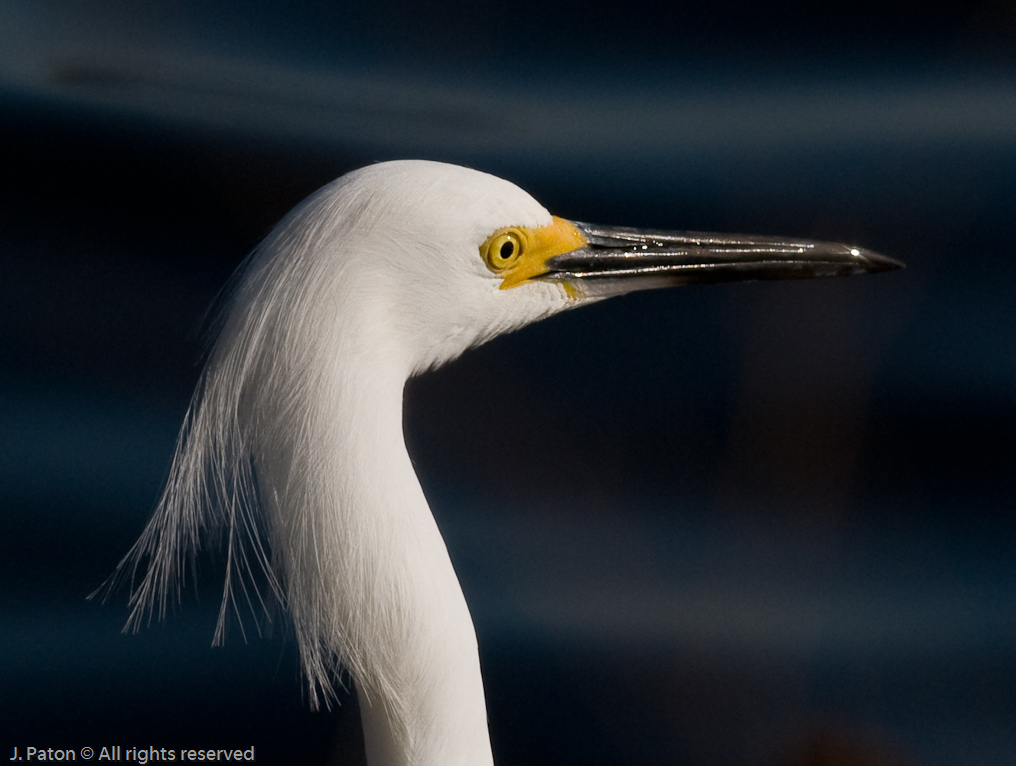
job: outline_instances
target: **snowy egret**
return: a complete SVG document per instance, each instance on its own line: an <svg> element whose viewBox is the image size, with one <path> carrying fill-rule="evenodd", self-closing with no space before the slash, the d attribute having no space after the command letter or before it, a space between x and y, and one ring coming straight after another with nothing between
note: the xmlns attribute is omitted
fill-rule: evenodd
<svg viewBox="0 0 1016 766"><path fill-rule="evenodd" d="M563 310L635 290L701 282L845 275L898 268L898 262L859 248L797 239L651 231L592 225L555 218L528 194L505 180L458 166L422 161L380 163L348 174L319 190L292 211L251 255L238 273L218 334L186 417L164 494L139 540L119 565L118 576L133 580L131 628L156 611L162 616L203 536L223 533L228 566L216 640L220 640L227 613L241 599L253 605L277 598L291 616L313 705L330 695L339 668L348 670L360 696L365 746L370 765L478 766L492 762L474 627L451 561L410 462L402 432L402 392L408 377L453 359L472 346Z"/></svg>

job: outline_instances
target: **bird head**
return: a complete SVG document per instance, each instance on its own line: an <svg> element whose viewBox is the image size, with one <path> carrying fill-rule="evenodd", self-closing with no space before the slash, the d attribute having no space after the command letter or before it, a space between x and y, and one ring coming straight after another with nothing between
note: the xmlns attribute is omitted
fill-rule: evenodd
<svg viewBox="0 0 1016 766"><path fill-rule="evenodd" d="M870 251L847 245L777 237L675 232L592 225L554 216L530 195L508 181L469 168L429 161L394 161L369 166L346 175L319 191L296 209L269 240L265 251L276 257L288 251L289 267L303 274L295 283L305 299L325 289L327 300L286 300L287 305L342 307L334 316L361 318L366 343L372 343L370 328L380 328L388 345L395 337L410 373L436 366L461 354L467 348L567 308L637 290L704 282L837 276L897 268L902 264Z"/></svg>

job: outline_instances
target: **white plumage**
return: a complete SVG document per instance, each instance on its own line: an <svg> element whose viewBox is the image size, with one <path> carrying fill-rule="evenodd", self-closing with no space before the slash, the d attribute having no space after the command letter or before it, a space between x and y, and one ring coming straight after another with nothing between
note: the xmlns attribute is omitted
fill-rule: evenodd
<svg viewBox="0 0 1016 766"><path fill-rule="evenodd" d="M221 640L228 611L245 601L258 611L274 598L290 613L313 705L330 696L340 666L349 671L360 697L368 759L371 765L481 766L492 762L474 630L457 578L406 451L402 431L402 394L407 377L453 359L470 347L571 306L633 289L720 279L827 275L892 268L895 263L857 248L800 241L609 229L555 219L533 198L509 182L472 170L428 161L380 163L351 173L321 189L294 209L253 253L240 271L181 433L167 486L150 523L117 572L135 583L129 627L137 627L154 609L161 617L169 599L177 597L188 564L204 538L224 535L229 564L216 638Z"/></svg>

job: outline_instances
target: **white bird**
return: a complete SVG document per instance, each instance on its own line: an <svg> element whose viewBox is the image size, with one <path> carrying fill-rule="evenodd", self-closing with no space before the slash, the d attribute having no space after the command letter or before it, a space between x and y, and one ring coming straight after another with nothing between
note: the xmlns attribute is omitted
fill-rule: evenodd
<svg viewBox="0 0 1016 766"><path fill-rule="evenodd" d="M204 535L224 533L228 565L216 639L220 640L228 612L237 602L277 598L290 614L312 703L330 697L339 668L347 669L359 694L366 752L370 766L481 766L493 763L474 626L444 543L407 455L402 429L402 393L407 378L454 359L470 347L568 308L631 291L693 282L842 275L897 268L897 262L859 248L804 240L649 231L588 225L554 217L531 196L506 180L461 167L421 160L376 164L345 175L310 196L283 220L242 266L184 424L164 494L141 537L120 563L116 577L134 582L128 627L135 629L154 609L162 617ZM251 583L267 575L268 594Z"/></svg>

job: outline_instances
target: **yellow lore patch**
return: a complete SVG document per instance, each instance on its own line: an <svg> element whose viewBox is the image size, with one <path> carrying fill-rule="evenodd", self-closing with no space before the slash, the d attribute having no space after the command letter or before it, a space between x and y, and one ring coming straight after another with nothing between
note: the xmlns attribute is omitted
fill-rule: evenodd
<svg viewBox="0 0 1016 766"><path fill-rule="evenodd" d="M489 269L503 278L499 289L509 289L548 272L546 261L550 258L585 246L587 241L574 225L567 220L554 216L551 224L539 228L509 227L494 232L480 247L480 254Z"/></svg>

